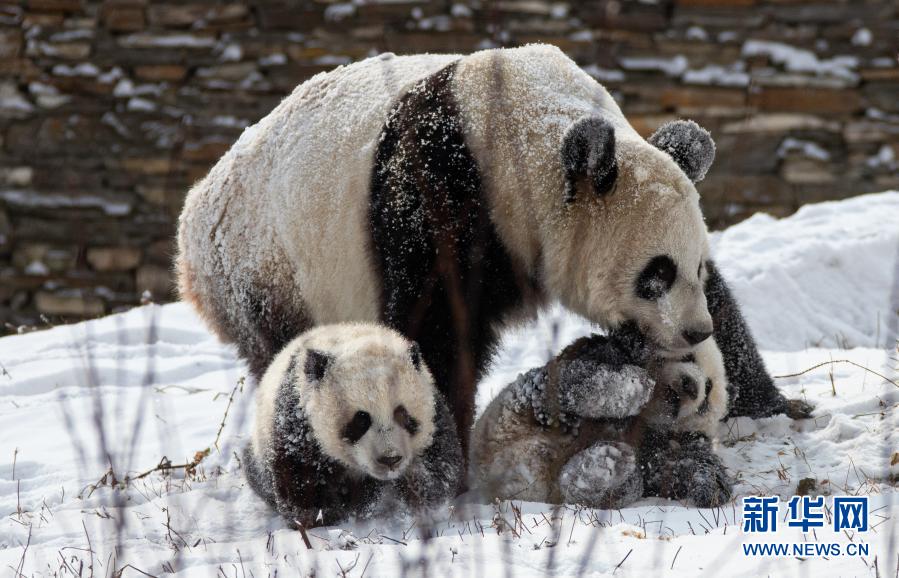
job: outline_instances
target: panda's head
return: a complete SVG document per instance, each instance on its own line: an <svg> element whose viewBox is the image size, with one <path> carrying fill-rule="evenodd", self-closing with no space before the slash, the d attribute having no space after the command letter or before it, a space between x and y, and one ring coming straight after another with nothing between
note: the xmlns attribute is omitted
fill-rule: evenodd
<svg viewBox="0 0 899 578"><path fill-rule="evenodd" d="M312 431L325 454L342 463L352 471L382 480L395 479L401 475L413 459L431 444L434 431L435 389L432 376L422 360L417 346L392 331L381 330L362 337L337 341L327 351L313 348L306 350L300 368L307 383L304 406Z"/></svg>
<svg viewBox="0 0 899 578"><path fill-rule="evenodd" d="M714 144L708 132L691 121L674 121L663 126L647 141L624 129L619 140L611 123L598 117L588 117L571 124L561 142L561 157L565 180L563 222L566 232L561 238L565 246L557 245L545 257L545 266L564 304L597 322L613 326L633 321L659 347L672 351L687 350L712 334L712 321L704 295L705 265L709 252L706 229L694 183L703 178L714 157Z"/></svg>

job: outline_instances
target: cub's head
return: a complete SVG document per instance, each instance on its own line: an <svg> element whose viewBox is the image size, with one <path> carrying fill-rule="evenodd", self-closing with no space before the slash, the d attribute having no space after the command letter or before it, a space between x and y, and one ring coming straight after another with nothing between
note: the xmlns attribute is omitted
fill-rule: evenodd
<svg viewBox="0 0 899 578"><path fill-rule="evenodd" d="M646 142L627 127L615 128L608 120L589 116L570 125L561 142L561 158L565 181L563 218L560 227L564 232L545 256L545 268L564 305L608 327L634 321L645 334L660 347L672 351L687 350L712 334L712 321L704 295L705 263L709 256L706 228L694 183L703 178L714 157L715 146L708 132L691 121L674 121L663 126Z"/></svg>
<svg viewBox="0 0 899 578"><path fill-rule="evenodd" d="M299 370L305 375L304 406L313 432L324 453L359 473L383 480L394 479L401 475L413 459L431 444L434 431L435 389L432 376L423 361L417 346L393 331L371 326L355 326L358 334L336 335L321 348L306 348Z"/></svg>

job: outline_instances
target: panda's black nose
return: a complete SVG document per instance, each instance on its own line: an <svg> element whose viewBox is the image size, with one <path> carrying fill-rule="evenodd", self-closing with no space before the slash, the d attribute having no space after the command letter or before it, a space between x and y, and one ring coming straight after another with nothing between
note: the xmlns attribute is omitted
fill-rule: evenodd
<svg viewBox="0 0 899 578"><path fill-rule="evenodd" d="M697 331L693 330L683 331L682 336L688 344L693 345L700 343L705 340L712 335L712 331L707 331L703 330Z"/></svg>
<svg viewBox="0 0 899 578"><path fill-rule="evenodd" d="M401 461L402 457L398 455L394 456L382 455L377 459L378 463L386 466L389 468L393 468Z"/></svg>

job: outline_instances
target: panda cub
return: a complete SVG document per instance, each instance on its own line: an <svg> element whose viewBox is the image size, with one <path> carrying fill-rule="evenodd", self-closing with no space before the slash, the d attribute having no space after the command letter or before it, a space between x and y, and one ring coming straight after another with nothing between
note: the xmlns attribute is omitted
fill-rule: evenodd
<svg viewBox="0 0 899 578"><path fill-rule="evenodd" d="M431 373L422 360L418 346L391 329L369 324L323 325L299 335L278 354L263 375L256 394L256 423L252 440L245 450L246 475L251 487L289 522L307 527L340 523L351 516L367 518L394 498L411 508L425 508L454 497L462 479L462 456L454 422L443 397L437 392Z"/></svg>
<svg viewBox="0 0 899 578"><path fill-rule="evenodd" d="M728 409L727 383L721 355L712 338L700 343L686 359L667 359L655 351L634 326L625 326L607 336L594 335L576 340L545 366L525 372L500 392L476 423L471 461L477 483L489 497L555 503L577 503L593 507L619 508L645 495L691 500L700 507L716 506L730 498L731 486L723 464L712 451L710 440Z"/></svg>

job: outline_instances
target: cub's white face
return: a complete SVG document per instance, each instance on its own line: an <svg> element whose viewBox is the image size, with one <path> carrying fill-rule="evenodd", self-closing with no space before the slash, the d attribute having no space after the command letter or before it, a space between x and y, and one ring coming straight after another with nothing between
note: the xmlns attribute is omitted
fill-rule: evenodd
<svg viewBox="0 0 899 578"><path fill-rule="evenodd" d="M417 351L407 342L398 345L393 338L382 342L370 339L360 348L355 346L319 354L307 351L306 356L322 354L325 360L320 379L309 387L306 393L306 412L313 430L324 452L356 472L382 480L396 479L404 472L412 460L431 444L434 428L434 402L435 390L432 377ZM306 362L307 380L310 365Z"/></svg>
<svg viewBox="0 0 899 578"><path fill-rule="evenodd" d="M563 304L593 320L610 326L634 321L644 333L659 346L673 352L685 352L712 334L712 321L704 294L705 262L709 256L707 231L699 205L699 198L694 186L668 155L643 142L626 141L617 143L617 178L612 189L602 196L596 196L586 183L579 185L575 206L568 208L567 235L557 253L563 265L557 277ZM548 267L553 263L548 254Z"/></svg>

